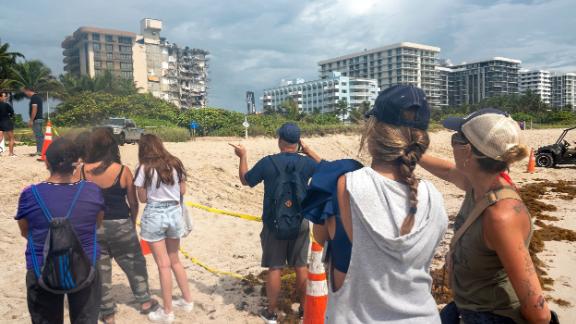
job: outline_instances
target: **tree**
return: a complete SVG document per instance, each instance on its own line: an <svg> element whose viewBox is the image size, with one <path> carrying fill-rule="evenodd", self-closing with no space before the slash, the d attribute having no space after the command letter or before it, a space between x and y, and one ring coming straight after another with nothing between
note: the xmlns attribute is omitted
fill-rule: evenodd
<svg viewBox="0 0 576 324"><path fill-rule="evenodd" d="M32 89L37 92L48 92L46 91L54 92L55 95L61 92L62 86L54 77L51 73L51 70L40 61L36 60L32 60L16 64L12 69L13 77L13 83L15 87L20 88L26 87ZM20 94L15 96L16 100L22 99L23 96Z"/></svg>
<svg viewBox="0 0 576 324"><path fill-rule="evenodd" d="M281 104L281 112L285 115L290 119L295 120L300 120L301 116L299 109L299 107L297 102L294 98L290 98L286 100Z"/></svg>
<svg viewBox="0 0 576 324"><path fill-rule="evenodd" d="M14 83L13 78L12 68L16 65L16 59L25 57L21 53L15 52L9 52L9 43L5 43L0 45L0 89L11 89Z"/></svg>
<svg viewBox="0 0 576 324"><path fill-rule="evenodd" d="M347 99L340 99L337 103L335 108L335 112L338 117L343 121L347 118L349 113L351 109L346 100Z"/></svg>
<svg viewBox="0 0 576 324"><path fill-rule="evenodd" d="M354 123L360 123L364 118L365 114L369 111L371 107L370 102L366 101L363 101L357 108L353 108L350 112L350 120Z"/></svg>
<svg viewBox="0 0 576 324"><path fill-rule="evenodd" d="M109 93L117 95L129 95L136 94L138 90L132 80L128 79L123 79L113 75L110 71L105 71L104 73L93 78L86 76L77 77L70 74L64 74L59 76L59 80L63 88L62 97L70 97L83 92L100 92Z"/></svg>

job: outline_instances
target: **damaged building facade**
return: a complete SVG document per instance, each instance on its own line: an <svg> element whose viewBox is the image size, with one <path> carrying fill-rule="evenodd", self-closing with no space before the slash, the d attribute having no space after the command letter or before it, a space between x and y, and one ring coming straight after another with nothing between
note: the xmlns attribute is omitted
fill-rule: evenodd
<svg viewBox="0 0 576 324"><path fill-rule="evenodd" d="M162 29L162 21L154 19L146 18L141 21L141 34L137 35L133 51L134 55L135 74L134 81L141 92L148 92L173 104L184 109L205 107L207 103L208 77L208 52L204 50L186 47L183 48L174 43L168 42L165 38L159 37Z"/></svg>

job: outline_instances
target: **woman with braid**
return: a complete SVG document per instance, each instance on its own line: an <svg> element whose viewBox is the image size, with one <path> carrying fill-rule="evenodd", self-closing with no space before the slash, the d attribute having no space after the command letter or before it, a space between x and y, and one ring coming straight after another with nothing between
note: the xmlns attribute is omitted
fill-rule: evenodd
<svg viewBox="0 0 576 324"><path fill-rule="evenodd" d="M430 114L424 91L414 86L397 85L387 89L379 94L374 107L367 115L368 119L360 150L366 144L373 161L369 167L358 168L357 162L349 160L326 162L312 179L310 196L306 200L305 216L315 223L313 230L315 238L321 244L328 241L329 283L329 302L326 314L326 323L441 323L436 304L431 294L432 279L428 272L434 252L446 230L448 221L444 208L442 196L431 183L416 178L414 174L415 166L430 144L427 131ZM324 204L310 203L318 192L329 187L328 183L333 183L335 199L326 199ZM353 171L337 176L342 167Z"/></svg>

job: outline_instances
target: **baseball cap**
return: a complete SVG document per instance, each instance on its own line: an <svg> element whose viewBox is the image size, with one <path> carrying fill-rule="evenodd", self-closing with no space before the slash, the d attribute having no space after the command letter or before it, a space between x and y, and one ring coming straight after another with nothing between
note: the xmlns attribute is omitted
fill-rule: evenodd
<svg viewBox="0 0 576 324"><path fill-rule="evenodd" d="M299 127L294 123L293 123L287 122L289 123L284 123L277 131L279 138L291 144L295 144L299 142L300 140L301 131Z"/></svg>
<svg viewBox="0 0 576 324"><path fill-rule="evenodd" d="M486 108L477 111L465 117L453 117L446 119L443 123L444 127L453 130L462 132L468 141L479 151L486 156L493 159L503 161L502 157L513 147L523 144L524 140L518 123L511 118L508 113L495 108Z"/></svg>
<svg viewBox="0 0 576 324"><path fill-rule="evenodd" d="M412 85L396 85L386 89L379 94L375 102L373 109L366 113L366 117L374 116L378 121L399 126L404 126L427 130L430 118L430 109L424 91L421 89ZM405 113L409 111L414 113L414 115Z"/></svg>

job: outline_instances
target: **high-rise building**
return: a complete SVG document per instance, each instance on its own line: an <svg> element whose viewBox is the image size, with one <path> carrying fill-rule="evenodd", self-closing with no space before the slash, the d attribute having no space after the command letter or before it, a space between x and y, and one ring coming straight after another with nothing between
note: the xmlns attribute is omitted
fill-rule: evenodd
<svg viewBox="0 0 576 324"><path fill-rule="evenodd" d="M264 90L263 101L263 106L265 110L277 111L281 109L284 102L288 100L293 100L297 103L299 111L305 113L312 113L317 112L321 113L334 112L339 101L346 101L350 107L355 108L359 107L364 102L369 102L372 107L379 91L376 80L350 77L344 76L339 72L332 72L330 76L323 79L306 82L302 79L298 79L289 81L283 81L281 86Z"/></svg>
<svg viewBox="0 0 576 324"><path fill-rule="evenodd" d="M450 75L452 71L450 68L441 66L436 67L437 75L437 83L436 87L437 87L436 91L437 95L437 104L438 108L445 108L449 106L449 90L451 86L450 83Z"/></svg>
<svg viewBox="0 0 576 324"><path fill-rule="evenodd" d="M553 106L558 108L562 108L570 106L572 109L572 111L576 111L576 73L560 73L558 74L554 74L551 76L552 90L551 101Z"/></svg>
<svg viewBox="0 0 576 324"><path fill-rule="evenodd" d="M475 104L486 98L503 95L519 94L518 78L521 61L500 57L495 57L488 60L459 64L461 65L450 66L451 72L449 72L449 106L460 106L470 104Z"/></svg>
<svg viewBox="0 0 576 324"><path fill-rule="evenodd" d="M246 94L247 113L248 114L255 114L256 112L255 96L253 91L247 91Z"/></svg>
<svg viewBox="0 0 576 324"><path fill-rule="evenodd" d="M438 58L440 48L432 46L405 42L390 45L321 61L319 62L321 78L329 78L333 71L341 72L343 76L378 80L378 85L382 90L397 84L410 84L422 88L428 96L428 100L433 107L439 107L437 86L438 78L437 74Z"/></svg>
<svg viewBox="0 0 576 324"><path fill-rule="evenodd" d="M76 76L85 76L94 77L108 70L117 76L126 79L132 79L134 70L133 67L133 58L132 47L137 34L131 32L89 27L80 27L71 36L67 36L61 45L63 49L64 61L64 70L69 73Z"/></svg>
<svg viewBox="0 0 576 324"><path fill-rule="evenodd" d="M519 72L519 89L520 93L525 93L529 91L536 94L540 96L542 102L549 104L551 103L551 75L549 71L541 70L533 70L521 69Z"/></svg>
<svg viewBox="0 0 576 324"><path fill-rule="evenodd" d="M172 103L181 108L205 107L207 103L208 63L208 51L187 47L183 48L167 41L159 35L163 27L162 21L155 19L146 18L141 21L140 28L141 36L130 32L88 27L82 27L63 41L65 70L75 76L85 75L93 78L106 70L112 71L114 75L127 79L133 79L139 91L152 94L157 97Z"/></svg>
<svg viewBox="0 0 576 324"><path fill-rule="evenodd" d="M135 77L135 81L138 87L178 106L182 108L205 107L207 103L208 59L208 51L186 47L182 48L159 36L163 26L162 21L154 19L146 18L141 21L141 35L138 35L134 48L135 58L135 64L140 72Z"/></svg>

